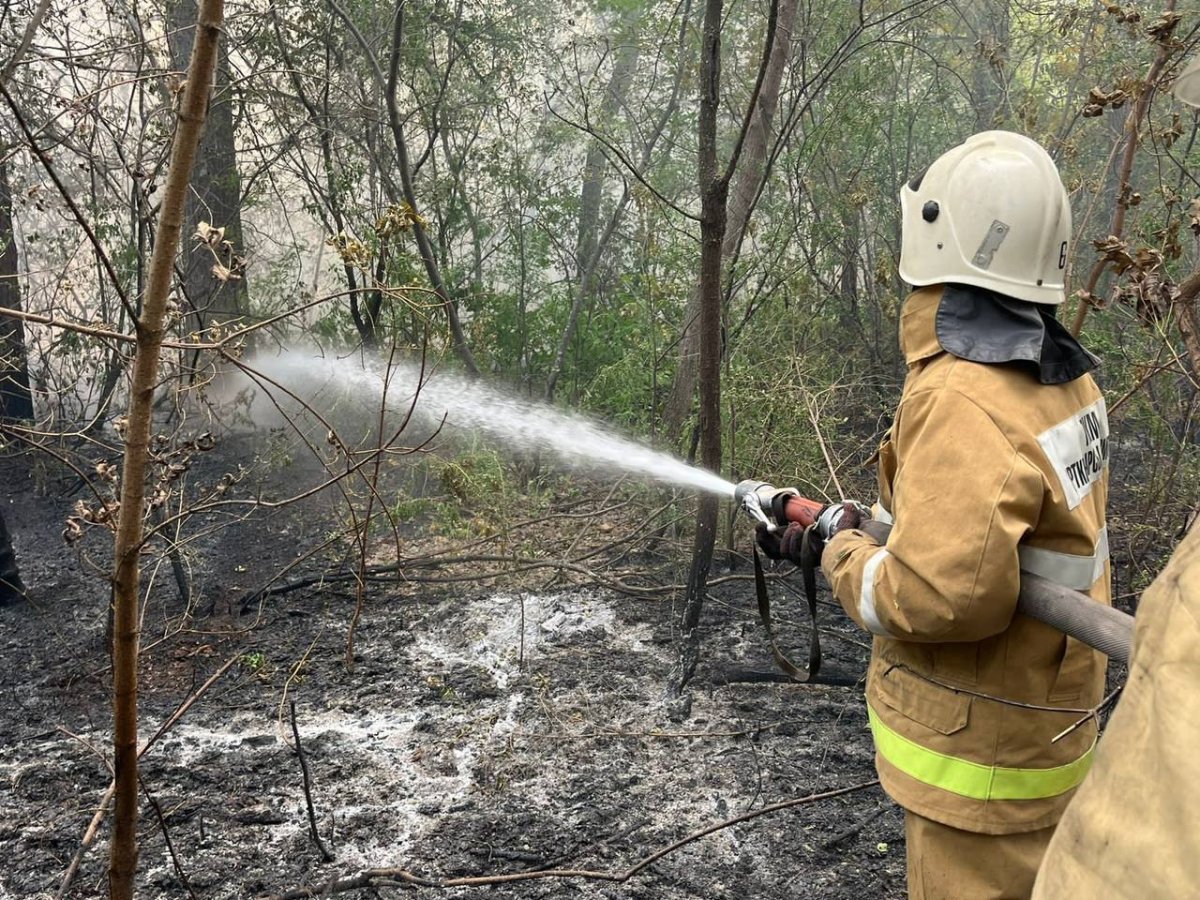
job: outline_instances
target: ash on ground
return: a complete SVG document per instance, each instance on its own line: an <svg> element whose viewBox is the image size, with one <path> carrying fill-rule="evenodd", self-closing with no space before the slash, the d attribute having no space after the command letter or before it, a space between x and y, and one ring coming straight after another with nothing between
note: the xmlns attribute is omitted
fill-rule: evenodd
<svg viewBox="0 0 1200 900"><path fill-rule="evenodd" d="M164 571L155 571L143 640L141 715L143 740L229 658L236 663L141 760L144 787L138 897L218 900L269 896L378 868L402 868L430 880L565 868L619 874L690 833L769 805L874 779L872 752L860 684L869 649L862 635L827 602L821 607L828 684L804 686L775 681L749 578L715 587L705 609L700 665L685 703L663 702L675 657L676 604L584 588L530 591L372 586L355 637L353 666L346 663L347 634L356 599L343 584L321 584L259 600L243 615L235 600L254 587L257 571L295 557L299 536L323 529L300 507L273 516L269 526L224 531L205 546L195 614L181 628L179 602ZM6 738L0 749L0 898L54 897L111 780L111 685L106 640L108 589L61 543L61 513L45 495L14 494L8 515L34 597L23 607L0 609L0 701ZM899 898L905 894L902 815L875 786L724 827L658 859L624 882L552 877L488 887L420 888L424 895L472 898ZM68 897L106 897L107 819L73 879ZM775 583L777 625L791 647L807 648L803 601ZM311 779L311 797L320 837L335 859L326 862L312 836L290 717L292 702ZM397 896L399 887L337 893L340 897Z"/></svg>

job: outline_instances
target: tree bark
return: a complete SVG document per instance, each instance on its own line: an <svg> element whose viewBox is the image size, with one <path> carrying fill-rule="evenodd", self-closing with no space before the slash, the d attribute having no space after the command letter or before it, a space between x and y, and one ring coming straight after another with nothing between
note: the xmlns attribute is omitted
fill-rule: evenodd
<svg viewBox="0 0 1200 900"><path fill-rule="evenodd" d="M146 469L151 429L152 406L157 381L168 294L184 221L188 184L203 129L216 60L223 15L223 0L202 0L187 82L182 96L145 297L136 327L137 345L134 358L121 485L120 510L114 544L113 611L114 742L115 802L109 872L110 896L115 900L131 900L137 861L138 766L137 761L137 685L139 588Z"/></svg>
<svg viewBox="0 0 1200 900"><path fill-rule="evenodd" d="M748 108L724 171L717 169L717 119L720 103L721 57L721 26L724 0L706 0L701 50L700 97L698 135L698 179L701 198L701 264L698 282L699 306L699 359L700 401L698 434L701 466L713 472L720 471L722 461L720 367L722 352L722 290L729 187L759 115L759 101L767 79L777 35L780 0L771 0L761 63ZM699 655L699 624L715 540L720 498L707 492L699 499L693 550L681 623L678 667L669 689L679 695L694 673Z"/></svg>
<svg viewBox="0 0 1200 900"><path fill-rule="evenodd" d="M616 227L628 196L628 190L624 193L602 238L599 229L599 221L605 174L608 162L600 142L592 141L587 154L581 191L575 258L575 295L547 379L544 396L547 403L552 400L583 310L596 290L596 274L604 248ZM639 57L637 42L630 41L622 46L601 105L599 122L611 121L625 100Z"/></svg>
<svg viewBox="0 0 1200 900"><path fill-rule="evenodd" d="M224 236L239 257L245 255L245 247L240 213L241 183L237 165L232 105L227 90L231 79L227 52L223 46L219 51L215 89L197 156L185 210L185 225L192 230L203 220L213 227L225 229ZM244 274L226 281L214 275L215 260L209 250L202 246L187 249L177 262L182 274L183 291L191 308L185 327L196 331L240 317L248 311L247 286ZM169 52L172 68L183 70L187 65L195 30L195 0L170 0L167 7ZM228 257L223 254L223 264L228 264Z"/></svg>
<svg viewBox="0 0 1200 900"><path fill-rule="evenodd" d="M766 169L767 153L783 75L792 54L792 35L797 9L797 0L779 0L776 29L751 126L747 134L740 165L728 206L728 224L722 240L722 264L733 258L742 242L763 181L768 174ZM699 377L700 343L700 288L698 284L690 296L684 315L675 372L662 413L662 432L669 444L678 444L683 424L690 410Z"/></svg>
<svg viewBox="0 0 1200 900"><path fill-rule="evenodd" d="M27 364L27 355L23 320L13 317L0 318L0 420L32 420L34 413ZM18 259L12 216L12 199L9 181L7 159L0 156L0 307L21 311L22 307Z"/></svg>

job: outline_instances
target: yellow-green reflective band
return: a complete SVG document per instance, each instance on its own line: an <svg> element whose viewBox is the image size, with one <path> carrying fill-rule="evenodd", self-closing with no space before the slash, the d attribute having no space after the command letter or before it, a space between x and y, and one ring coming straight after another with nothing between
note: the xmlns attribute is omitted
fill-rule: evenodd
<svg viewBox="0 0 1200 900"><path fill-rule="evenodd" d="M1058 767L1035 769L995 767L975 763L928 749L904 737L884 724L868 704L869 719L877 750L891 765L920 782L969 798L981 800L1031 800L1057 796L1079 785L1091 766L1094 747L1072 762Z"/></svg>

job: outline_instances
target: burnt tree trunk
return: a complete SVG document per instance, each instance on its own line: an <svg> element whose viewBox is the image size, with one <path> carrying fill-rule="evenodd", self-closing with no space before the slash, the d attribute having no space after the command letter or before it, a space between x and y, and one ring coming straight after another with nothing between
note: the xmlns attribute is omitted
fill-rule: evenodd
<svg viewBox="0 0 1200 900"><path fill-rule="evenodd" d="M698 132L698 179L701 198L701 263L698 281L699 309L699 350L698 369L700 393L699 419L700 465L712 472L720 472L722 460L720 365L722 352L722 292L723 246L726 235L729 187L740 155L749 137L774 46L779 3L772 0L762 61L748 111L724 172L719 171L717 157L717 119L720 103L721 55L721 25L724 0L706 0L701 52L700 105ZM692 558L682 616L678 667L669 689L679 694L694 673L699 658L699 625L714 548L720 498L707 492L699 498Z"/></svg>
<svg viewBox="0 0 1200 900"><path fill-rule="evenodd" d="M231 97L229 93L230 71L227 51L222 47L219 52L215 84L185 209L185 251L177 261L189 316L184 319L185 329L198 331L243 316L247 310L247 288L244 274L235 270L228 280L213 273L218 264L234 270L228 251L218 251L218 260L203 243L197 246L188 237L202 221L225 230L224 236L238 256L244 256L245 250L240 212L241 185L237 164ZM171 0L167 7L169 52L172 68L181 71L187 67L196 29L194 0Z"/></svg>
<svg viewBox="0 0 1200 900"><path fill-rule="evenodd" d="M34 415L28 372L25 333L22 320L14 317L0 317L0 420L31 420ZM0 157L0 307L22 311L22 299L19 281L18 257L12 218L12 199L9 181L7 160Z"/></svg>
<svg viewBox="0 0 1200 900"><path fill-rule="evenodd" d="M711 471L720 471L721 462L720 368L722 244L726 230L728 182L718 175L716 153L716 119L719 103L720 69L720 28L723 0L707 0L702 43L701 93L699 123L699 186L701 194L701 260L697 294L699 298L698 337L698 371L700 390L699 425L701 465ZM692 558L681 628L680 690L693 675L698 659L698 627L715 541L719 498L712 494L701 494L698 506Z"/></svg>

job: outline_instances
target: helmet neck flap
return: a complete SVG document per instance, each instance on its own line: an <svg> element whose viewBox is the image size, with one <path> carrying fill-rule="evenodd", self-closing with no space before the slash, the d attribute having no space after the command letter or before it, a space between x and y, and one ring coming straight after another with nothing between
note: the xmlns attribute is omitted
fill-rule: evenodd
<svg viewBox="0 0 1200 900"><path fill-rule="evenodd" d="M1054 316L1054 310L1043 305L1018 300L977 287L948 284L944 289L935 318L936 337L942 349L954 356L983 364L1017 364L1030 369L1042 384L1059 384L1072 381L1096 367L1099 359L1086 350Z"/></svg>

